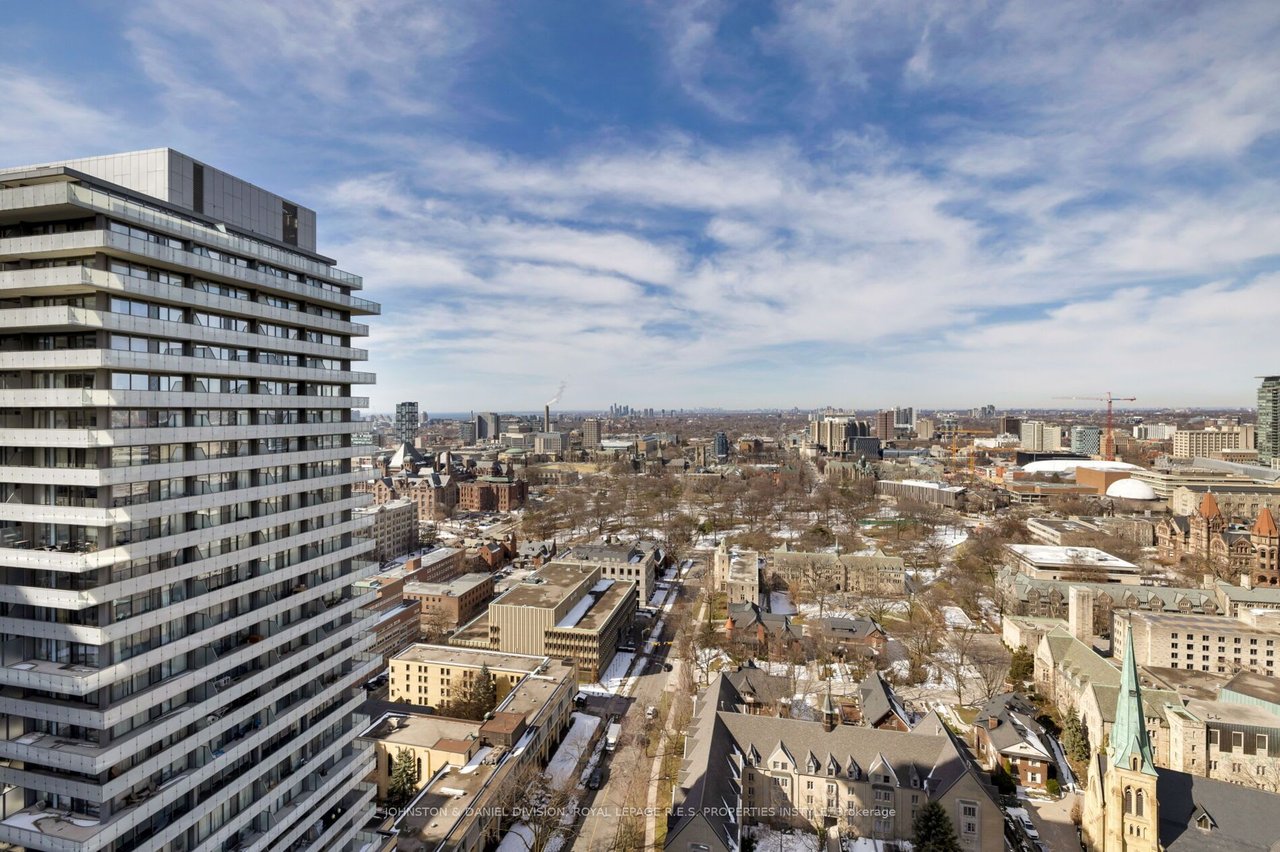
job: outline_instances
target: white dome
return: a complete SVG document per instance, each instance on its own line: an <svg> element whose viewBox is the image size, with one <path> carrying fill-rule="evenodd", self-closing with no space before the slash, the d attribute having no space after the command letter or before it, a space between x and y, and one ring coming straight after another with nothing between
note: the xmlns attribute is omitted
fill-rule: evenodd
<svg viewBox="0 0 1280 852"><path fill-rule="evenodd" d="M1139 466L1127 462L1081 459L1053 459L1031 462L1023 467L1023 471L1034 474L1071 473L1078 467L1106 470L1139 470Z"/></svg>
<svg viewBox="0 0 1280 852"><path fill-rule="evenodd" d="M1156 500L1157 496L1152 487L1147 483L1131 478L1114 481L1106 490L1106 496L1116 498L1135 500Z"/></svg>

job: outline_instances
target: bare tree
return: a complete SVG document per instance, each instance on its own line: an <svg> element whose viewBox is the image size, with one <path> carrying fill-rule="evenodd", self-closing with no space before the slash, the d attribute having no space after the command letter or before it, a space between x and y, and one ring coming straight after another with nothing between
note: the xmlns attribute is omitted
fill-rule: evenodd
<svg viewBox="0 0 1280 852"><path fill-rule="evenodd" d="M953 679L957 705L964 705L964 687L969 675L971 656L974 652L978 633L974 628L957 626L946 631L941 641L945 654L941 659L941 666Z"/></svg>
<svg viewBox="0 0 1280 852"><path fill-rule="evenodd" d="M1002 691L1008 679L1012 656L1003 646L993 641L980 643L972 652L970 661L975 683L982 699L989 700Z"/></svg>
<svg viewBox="0 0 1280 852"><path fill-rule="evenodd" d="M533 761L527 761L512 771L496 788L491 808L500 815L499 825L502 832L512 832L527 852L544 852L556 841L567 842L573 831L574 819L572 807L576 791L576 775L572 774L560 782L541 772Z"/></svg>

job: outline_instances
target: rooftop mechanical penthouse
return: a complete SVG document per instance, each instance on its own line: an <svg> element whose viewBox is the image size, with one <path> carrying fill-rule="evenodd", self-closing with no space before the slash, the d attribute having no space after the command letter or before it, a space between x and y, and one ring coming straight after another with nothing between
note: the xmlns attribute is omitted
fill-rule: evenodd
<svg viewBox="0 0 1280 852"><path fill-rule="evenodd" d="M351 344L368 333L355 319L380 309L357 295L362 281L315 252L315 212L171 150L162 149L0 171L0 782L0 842L37 850L355 849L375 791L363 783L375 756L355 738L367 722L352 715L361 700L353 686L376 671L362 595L351 584L372 569L352 511L369 499L352 494L352 408L368 404L351 387L374 382L373 374L352 370L367 354Z"/></svg>

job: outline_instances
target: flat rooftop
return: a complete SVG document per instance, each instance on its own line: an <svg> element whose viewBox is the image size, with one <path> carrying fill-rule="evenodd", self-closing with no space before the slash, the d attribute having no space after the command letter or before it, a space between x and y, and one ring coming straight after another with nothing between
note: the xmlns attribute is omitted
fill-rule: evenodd
<svg viewBox="0 0 1280 852"><path fill-rule="evenodd" d="M468 573L444 583L428 583L413 581L406 582L403 588L404 594L422 594L442 596L460 596L492 580L492 575L484 573Z"/></svg>
<svg viewBox="0 0 1280 852"><path fill-rule="evenodd" d="M362 737L378 740L388 744L426 748L433 747L440 741L471 742L479 738L480 722L410 712L401 713L389 713L380 718L362 733Z"/></svg>
<svg viewBox="0 0 1280 852"><path fill-rule="evenodd" d="M557 629L569 628L587 631L596 631L603 627L610 617L637 585L634 581L628 582L612 582L597 595L589 593L588 598L594 598L594 602L573 625L557 625Z"/></svg>
<svg viewBox="0 0 1280 852"><path fill-rule="evenodd" d="M1021 559L1038 567L1059 568L1077 567L1081 566L1104 569L1109 571L1134 572L1138 570L1136 565L1099 549L1090 547L1015 544L1008 544L1007 548Z"/></svg>
<svg viewBox="0 0 1280 852"><path fill-rule="evenodd" d="M577 565L562 563L551 563L543 567L529 577L512 587L492 604L498 605L546 608L553 608L586 581L594 582L593 576L600 570Z"/></svg>
<svg viewBox="0 0 1280 852"><path fill-rule="evenodd" d="M391 660L398 661L439 665L454 665L477 668L485 664L491 669L499 669L504 671L531 672L546 661L546 657L435 644L417 643L392 656Z"/></svg>
<svg viewBox="0 0 1280 852"><path fill-rule="evenodd" d="M1268 728L1280 728L1280 717L1265 708L1256 705L1219 701L1192 699L1186 703L1186 709L1202 721L1211 723L1218 722Z"/></svg>
<svg viewBox="0 0 1280 852"><path fill-rule="evenodd" d="M1241 671L1235 675L1224 685L1223 689L1232 693L1257 699L1280 706L1280 678L1269 677L1250 671Z"/></svg>
<svg viewBox="0 0 1280 852"><path fill-rule="evenodd" d="M1272 627L1254 626L1244 621L1226 616L1205 615L1193 613L1152 612L1137 610L1128 610L1126 614L1131 622L1144 622L1153 627L1203 631L1207 633L1243 632L1262 635L1280 636L1280 628Z"/></svg>

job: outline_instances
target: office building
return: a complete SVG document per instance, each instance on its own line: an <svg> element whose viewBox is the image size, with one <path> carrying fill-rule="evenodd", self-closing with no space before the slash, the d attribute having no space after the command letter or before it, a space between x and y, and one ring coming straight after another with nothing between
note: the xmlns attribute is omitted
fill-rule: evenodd
<svg viewBox="0 0 1280 852"><path fill-rule="evenodd" d="M586 418L583 423L582 440L583 448L589 450L597 449L600 447L602 434L601 427L601 421L596 418Z"/></svg>
<svg viewBox="0 0 1280 852"><path fill-rule="evenodd" d="M3 600L0 843L33 850L347 849L371 813L373 751L356 743L362 695L352 687L376 672L364 594L352 584L371 568L357 510L370 498L353 494L352 408L368 405L351 387L374 382L372 374L352 370L367 354L354 346L368 331L356 318L379 310L357 295L362 281L315 252L316 213L175 151L160 149L0 171L0 317L5 501L0 506L0 596Z"/></svg>
<svg viewBox="0 0 1280 852"><path fill-rule="evenodd" d="M1173 456L1179 458L1209 457L1213 454L1226 450L1253 450L1256 446L1255 426L1249 424L1197 430L1176 430L1173 435Z"/></svg>
<svg viewBox="0 0 1280 852"><path fill-rule="evenodd" d="M417 402L401 402L396 405L394 424L395 435L398 442L411 444L415 443L419 427L419 408Z"/></svg>
<svg viewBox="0 0 1280 852"><path fill-rule="evenodd" d="M1273 467L1280 466L1280 376L1268 376L1263 378L1258 390L1256 442L1259 464Z"/></svg>
<svg viewBox="0 0 1280 852"><path fill-rule="evenodd" d="M728 458L729 452L729 442L725 432L716 432L713 440L714 453L717 459L722 461Z"/></svg>
<svg viewBox="0 0 1280 852"><path fill-rule="evenodd" d="M935 437L936 431L936 425L935 420L928 418L918 418L916 424L916 435L919 440L930 441Z"/></svg>
<svg viewBox="0 0 1280 852"><path fill-rule="evenodd" d="M895 427L908 431L914 430L916 423L915 407L898 407L894 409L895 415Z"/></svg>
<svg viewBox="0 0 1280 852"><path fill-rule="evenodd" d="M637 583L640 601L648 601L656 590L657 576L662 567L664 556L657 542L638 540L632 543L614 543L578 545L556 559L553 565L562 563L598 567L604 579Z"/></svg>
<svg viewBox="0 0 1280 852"><path fill-rule="evenodd" d="M1098 426L1076 425L1071 428L1070 437L1070 448L1072 452L1090 456L1101 455L1102 431Z"/></svg>
<svg viewBox="0 0 1280 852"><path fill-rule="evenodd" d="M584 682L598 681L613 659L618 648L630 634L632 622L638 606L637 583L610 580L603 577L600 567L560 563L545 565L533 575L515 584L490 604L487 612L462 627L449 639L452 645L526 654L547 655L561 659L574 658L577 662L579 679Z"/></svg>
<svg viewBox="0 0 1280 852"><path fill-rule="evenodd" d="M469 445L476 442L476 422L465 421L458 424L459 438L459 442L464 445Z"/></svg>
<svg viewBox="0 0 1280 852"><path fill-rule="evenodd" d="M474 441L496 441L501 434L503 423L501 416L496 413L490 412L476 415L473 422L474 428Z"/></svg>

